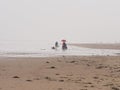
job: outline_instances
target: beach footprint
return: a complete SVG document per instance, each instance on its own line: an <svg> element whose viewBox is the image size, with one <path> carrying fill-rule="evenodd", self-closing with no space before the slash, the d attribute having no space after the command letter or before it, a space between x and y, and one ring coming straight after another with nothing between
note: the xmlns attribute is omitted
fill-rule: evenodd
<svg viewBox="0 0 120 90"><path fill-rule="evenodd" d="M11 78L21 78L18 76L14 76Z"/></svg>

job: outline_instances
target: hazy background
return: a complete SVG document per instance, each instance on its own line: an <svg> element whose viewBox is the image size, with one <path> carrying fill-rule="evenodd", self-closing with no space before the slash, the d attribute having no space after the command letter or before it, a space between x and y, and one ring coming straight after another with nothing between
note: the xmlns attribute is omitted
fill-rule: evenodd
<svg viewBox="0 0 120 90"><path fill-rule="evenodd" d="M78 43L85 42L120 42L120 0L0 0L0 41L6 41L17 40L15 41L24 40L30 40L42 42L52 42L57 40L59 41L64 38L65 40L66 38L68 42L80 42Z"/></svg>

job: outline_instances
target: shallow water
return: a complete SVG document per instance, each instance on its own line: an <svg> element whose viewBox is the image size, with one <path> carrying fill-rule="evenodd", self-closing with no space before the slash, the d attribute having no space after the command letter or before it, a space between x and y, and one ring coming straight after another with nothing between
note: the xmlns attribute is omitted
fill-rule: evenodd
<svg viewBox="0 0 120 90"><path fill-rule="evenodd" d="M61 50L61 44L60 47L56 50L51 49L51 47L55 44L47 43L43 43L36 41L38 42L32 41L23 41L19 42L13 41L15 42L10 42L6 41L8 42L1 42L0 45L0 56L3 57L46 57L53 56L68 55L86 56L100 55L101 56L108 56L106 55L114 56L119 55L116 53L120 53L120 50L116 50L104 49L95 49L85 48L73 46L68 46L68 50L64 51Z"/></svg>

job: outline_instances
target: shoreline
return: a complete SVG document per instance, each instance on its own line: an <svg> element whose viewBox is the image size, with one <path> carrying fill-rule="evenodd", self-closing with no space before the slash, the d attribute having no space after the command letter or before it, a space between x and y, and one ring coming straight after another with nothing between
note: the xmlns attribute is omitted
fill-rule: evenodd
<svg viewBox="0 0 120 90"><path fill-rule="evenodd" d="M103 56L119 56L120 54L120 45L118 44L68 44L68 50L64 52L59 48L58 50L47 49L45 50L39 50L38 48L38 51L32 51L34 52L30 51L32 52L20 51L19 50L17 51L12 52L8 51L10 52L6 51L7 52L3 51L3 53L1 50L0 55L2 57L51 57L64 56L62 55L69 56L73 55L80 56L94 56L98 55Z"/></svg>

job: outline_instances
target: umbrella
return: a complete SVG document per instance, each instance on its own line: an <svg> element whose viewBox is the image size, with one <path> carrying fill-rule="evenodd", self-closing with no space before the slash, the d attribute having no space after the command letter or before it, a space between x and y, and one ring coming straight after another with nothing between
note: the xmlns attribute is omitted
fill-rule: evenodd
<svg viewBox="0 0 120 90"><path fill-rule="evenodd" d="M64 39L60 40L63 42L66 42L66 40Z"/></svg>

